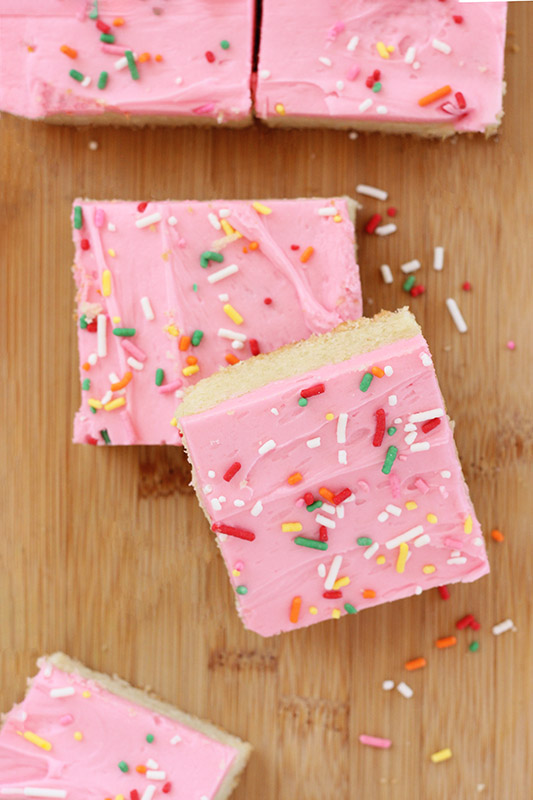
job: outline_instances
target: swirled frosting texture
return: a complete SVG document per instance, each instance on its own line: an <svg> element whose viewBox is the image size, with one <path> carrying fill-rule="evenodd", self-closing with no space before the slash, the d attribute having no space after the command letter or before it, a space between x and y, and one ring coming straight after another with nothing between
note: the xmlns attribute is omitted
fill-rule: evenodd
<svg viewBox="0 0 533 800"><path fill-rule="evenodd" d="M120 117L182 117L223 122L247 120L251 111L250 81L253 43L254 0L168 0L158 4L117 0L98 0L98 21L89 17L94 0L0 0L0 109L29 118L66 117L70 116L96 118L107 113ZM132 51L137 58L138 79L134 80L127 65L115 66L126 50ZM72 68L91 81L86 85L72 78L69 73ZM97 22L108 28L114 42L101 41L102 32ZM109 73L105 89L97 88L101 72ZM64 45L77 53L74 59L60 50Z"/></svg>
<svg viewBox="0 0 533 800"><path fill-rule="evenodd" d="M197 492L213 524L234 587L238 610L246 627L266 637L408 596L442 584L473 581L489 571L482 534L464 482L451 431L426 341L419 335L291 379L276 382L203 412L179 419L196 476ZM316 386L323 388L300 405L302 391ZM237 462L241 468L227 481L228 471ZM242 539L242 530L256 537Z"/></svg>
<svg viewBox="0 0 533 800"><path fill-rule="evenodd" d="M74 237L76 252L74 274L78 289L77 308L82 403L74 424L74 442L104 444L106 434L111 444L180 444L180 435L172 422L180 393L192 383L236 359L245 359L258 349L263 353L316 332L328 331L344 320L359 318L362 304L358 270L355 260L354 230L346 198L264 201L257 208L249 201L177 202L148 203L145 207L129 202L76 202ZM136 224L158 217L158 221L140 229ZM335 216L321 216L320 210L335 211ZM146 301L154 318L146 318ZM98 325L103 325L103 340L99 340ZM231 268L224 278L216 280L225 269ZM195 331L203 334L199 343L194 336ZM127 336L112 333L125 328Z"/></svg>
<svg viewBox="0 0 533 800"><path fill-rule="evenodd" d="M502 107L503 74L506 19L506 2L462 4L456 0L408 0L293 0L289 3L264 0L255 111L259 117L274 120L284 115L296 122L304 117L325 124L336 119L379 123L409 123L414 131L418 125L447 126L458 131L481 131L498 125ZM422 106L419 100L445 86L452 90L448 95ZM464 103L455 93L462 93ZM381 73L374 79L375 69Z"/></svg>
<svg viewBox="0 0 533 800"><path fill-rule="evenodd" d="M100 800L121 795L128 799L133 789L141 799L150 785L156 790L147 794L157 800L167 797L177 800L212 800L236 756L236 750L176 721L130 702L75 674L67 674L44 661L24 700L7 714L0 735L0 796L17 798L25 787L65 792L65 800ZM53 697L50 692L66 690L74 692L66 696ZM24 737L39 737L41 744Z"/></svg>

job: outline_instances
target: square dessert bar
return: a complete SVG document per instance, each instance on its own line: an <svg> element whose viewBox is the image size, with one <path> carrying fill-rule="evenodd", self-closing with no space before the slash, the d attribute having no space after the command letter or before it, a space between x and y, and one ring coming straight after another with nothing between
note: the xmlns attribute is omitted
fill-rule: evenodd
<svg viewBox="0 0 533 800"><path fill-rule="evenodd" d="M167 0L159 4L118 0L0 0L0 110L26 117L60 123L87 124L217 124L244 125L251 122L251 100L250 81L253 49L255 6L254 0L207 0L185 4L179 0Z"/></svg>
<svg viewBox="0 0 533 800"><path fill-rule="evenodd" d="M368 0L295 0L285 3L274 0L263 0L261 37L255 106L257 115L271 125L348 127L360 130L407 133L442 137L463 131L484 131L488 136L497 130L502 114L503 78L507 4L503 2L463 3L458 0L401 0L385 3Z"/></svg>
<svg viewBox="0 0 533 800"><path fill-rule="evenodd" d="M223 367L318 332L331 330L342 321L360 317L362 305L358 268L355 260L354 201L339 197L326 199L190 202L109 202L75 201L73 216L76 253L74 275L77 286L77 311L82 403L74 424L74 442L97 444L180 444L180 436L174 417L177 400L187 386Z"/></svg>
<svg viewBox="0 0 533 800"><path fill-rule="evenodd" d="M489 571L484 543L463 476L428 347L413 316L406 309L340 325L335 331L281 348L275 352L222 371L197 384L186 395L178 411L198 497L215 533L228 569L240 616L248 629L267 636L337 617L449 583L473 581Z"/></svg>
<svg viewBox="0 0 533 800"><path fill-rule="evenodd" d="M96 673L60 653L38 660L39 672L30 682L25 699L4 716L0 736L0 797L61 798L68 800L85 800L89 798L126 798L133 800L156 800L166 797L176 800L225 800L231 794L252 750L249 745L211 725L157 700L119 679Z"/></svg>

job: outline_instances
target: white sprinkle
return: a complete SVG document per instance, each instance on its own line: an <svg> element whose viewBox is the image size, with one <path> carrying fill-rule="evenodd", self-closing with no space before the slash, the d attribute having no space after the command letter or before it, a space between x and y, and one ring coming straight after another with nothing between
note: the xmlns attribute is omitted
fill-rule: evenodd
<svg viewBox="0 0 533 800"><path fill-rule="evenodd" d="M422 422L436 418L443 417L445 412L442 408L438 407L424 412L413 413L408 416L409 423L415 423Z"/></svg>
<svg viewBox="0 0 533 800"><path fill-rule="evenodd" d="M321 216L333 216L337 214L338 213L336 208L331 206L326 206L328 207L322 207L317 210L317 213Z"/></svg>
<svg viewBox="0 0 533 800"><path fill-rule="evenodd" d="M278 416L279 414L279 410L276 408L271 408L270 410L273 415Z"/></svg>
<svg viewBox="0 0 533 800"><path fill-rule="evenodd" d="M514 625L513 621L509 618L502 622L493 626L492 631L495 636L499 636L503 633L514 629Z"/></svg>
<svg viewBox="0 0 533 800"><path fill-rule="evenodd" d="M146 779L153 780L166 780L166 772L161 770L148 770L145 775Z"/></svg>
<svg viewBox="0 0 533 800"><path fill-rule="evenodd" d="M161 221L162 217L161 212L155 212L150 214L135 221L135 226L140 229Z"/></svg>
<svg viewBox="0 0 533 800"><path fill-rule="evenodd" d="M423 590L421 586L420 585L416 585L418 586L415 586L415 593L416 595L420 595L421 594ZM408 559L410 555L411 554L409 554Z"/></svg>
<svg viewBox="0 0 533 800"><path fill-rule="evenodd" d="M174 216L170 216L167 221L169 225L174 226L177 224L177 218Z"/></svg>
<svg viewBox="0 0 533 800"><path fill-rule="evenodd" d="M209 470L207 474L208 474L208 477L212 479L216 477L216 472L213 470Z"/></svg>
<svg viewBox="0 0 533 800"><path fill-rule="evenodd" d="M467 331L467 325L460 311L456 302L453 298L447 298L446 305L451 316L459 332L463 333Z"/></svg>
<svg viewBox="0 0 533 800"><path fill-rule="evenodd" d="M120 378L116 375L117 374L113 372L109 374L109 379L110 383L116 383L120 382Z"/></svg>
<svg viewBox="0 0 533 800"><path fill-rule="evenodd" d="M379 522L384 522L388 520L389 514L385 511L384 511L380 513L377 518Z"/></svg>
<svg viewBox="0 0 533 800"><path fill-rule="evenodd" d="M223 268L214 272L209 273L207 277L208 282L212 284L217 282L239 271L239 266L235 264L231 264Z"/></svg>
<svg viewBox="0 0 533 800"><path fill-rule="evenodd" d="M379 236L387 236L392 234L397 231L397 226L393 223L383 225L379 226L375 229L375 233Z"/></svg>
<svg viewBox="0 0 533 800"><path fill-rule="evenodd" d="M272 438L261 445L258 450L259 455L263 455L274 449L276 446L275 442Z"/></svg>
<svg viewBox="0 0 533 800"><path fill-rule="evenodd" d="M98 142L94 140L93 140L89 142L88 146L91 151L96 151L98 148Z"/></svg>
<svg viewBox="0 0 533 800"><path fill-rule="evenodd" d="M344 81L340 80L339 79L336 83L336 87L338 91L342 91L344 88Z"/></svg>
<svg viewBox="0 0 533 800"><path fill-rule="evenodd" d="M144 367L143 363L134 358L134 357L131 356L127 358L127 363L133 368L139 371L143 369Z"/></svg>
<svg viewBox="0 0 533 800"><path fill-rule="evenodd" d="M388 377L392 376L393 372L393 368L389 365L388 365L384 367L384 369L385 375Z"/></svg>
<svg viewBox="0 0 533 800"><path fill-rule="evenodd" d="M217 216L213 212L209 212L211 213L208 213L208 219L211 224L217 231L221 231L221 225L219 220Z"/></svg>
<svg viewBox="0 0 533 800"><path fill-rule="evenodd" d="M271 75L271 71L266 69L261 69L259 72L259 77L264 80L265 80L269 79Z"/></svg>
<svg viewBox="0 0 533 800"><path fill-rule="evenodd" d="M101 397L100 402L104 405L111 401L113 394L111 390L109 390Z"/></svg>
<svg viewBox="0 0 533 800"><path fill-rule="evenodd" d="M434 39L432 41L432 46L437 50L445 54L451 54L452 50L451 46L446 43L441 41L442 40Z"/></svg>
<svg viewBox="0 0 533 800"><path fill-rule="evenodd" d="M206 484L203 488L204 494L210 494L213 490L213 486L210 484Z"/></svg>
<svg viewBox="0 0 533 800"><path fill-rule="evenodd" d="M394 504L390 504L386 506L386 511L395 516L399 517L402 513L402 509Z"/></svg>
<svg viewBox="0 0 533 800"><path fill-rule="evenodd" d="M261 502L262 501L257 501L252 508L250 512L252 516L256 517L260 515L263 510L263 506Z"/></svg>
<svg viewBox="0 0 533 800"><path fill-rule="evenodd" d="M415 431L417 430L417 426L413 423L410 422L404 425L404 431L407 432L411 431Z"/></svg>
<svg viewBox="0 0 533 800"><path fill-rule="evenodd" d="M376 553L379 548L379 543L375 542L374 543L366 548L365 547L364 556L365 559L369 559Z"/></svg>
<svg viewBox="0 0 533 800"><path fill-rule="evenodd" d="M336 510L337 516L339 519L343 519L345 510L343 504L337 506Z"/></svg>
<svg viewBox="0 0 533 800"><path fill-rule="evenodd" d="M114 66L117 71L121 70L128 66L128 61L126 57L124 56L115 61Z"/></svg>
<svg viewBox="0 0 533 800"><path fill-rule="evenodd" d="M98 359L98 357L96 353L91 353L88 357L88 363L92 366L93 366L97 363Z"/></svg>
<svg viewBox="0 0 533 800"><path fill-rule="evenodd" d="M355 51L356 48L359 42L359 37L355 35L350 39L350 40L347 45L347 50L351 52Z"/></svg>
<svg viewBox="0 0 533 800"><path fill-rule="evenodd" d="M318 573L319 577L324 578L326 575L326 569L325 564L321 563L320 563L317 568Z"/></svg>
<svg viewBox="0 0 533 800"><path fill-rule="evenodd" d="M229 295L226 293L222 293L218 295L218 299L222 302L228 302L229 300Z"/></svg>
<svg viewBox="0 0 533 800"><path fill-rule="evenodd" d="M220 502L217 498L213 498L210 502L214 510L219 511L222 509L221 503Z"/></svg>
<svg viewBox="0 0 533 800"><path fill-rule="evenodd" d="M235 339L232 343L232 348L235 349L239 350L244 348L244 343L240 341L236 340Z"/></svg>
<svg viewBox="0 0 533 800"><path fill-rule="evenodd" d="M336 511L336 507L332 505L327 503L323 503L321 507L321 511L327 513L331 515L335 515Z"/></svg>
<svg viewBox="0 0 533 800"><path fill-rule="evenodd" d="M388 398L388 402L390 406L396 406L397 402L397 396L395 395L390 395Z"/></svg>
<svg viewBox="0 0 533 800"><path fill-rule="evenodd" d="M339 450L338 453L338 458L339 464L344 465L348 464L347 463L347 454L346 450Z"/></svg>
<svg viewBox="0 0 533 800"><path fill-rule="evenodd" d="M359 106L359 111L363 112L367 110L372 106L373 102L371 98L366 98Z"/></svg>
<svg viewBox="0 0 533 800"><path fill-rule="evenodd" d="M460 550L454 550L451 552L451 556L453 557L457 557L460 556L461 552Z"/></svg>
<svg viewBox="0 0 533 800"><path fill-rule="evenodd" d="M432 366L432 361L431 357L427 352L423 352L419 354L419 355L421 359L424 366Z"/></svg>
<svg viewBox="0 0 533 800"><path fill-rule="evenodd" d="M382 689L386 691L391 691L394 687L395 686L394 681L390 680L384 680L382 684Z"/></svg>
<svg viewBox="0 0 533 800"><path fill-rule="evenodd" d="M58 688L50 690L50 697L55 698L60 698L73 695L76 693L74 687L64 687L62 688Z"/></svg>
<svg viewBox="0 0 533 800"><path fill-rule="evenodd" d="M392 549L398 546L404 542L408 542L420 535L424 532L423 526L419 525L389 540L385 544L388 549Z"/></svg>
<svg viewBox="0 0 533 800"><path fill-rule="evenodd" d="M417 537L414 542L414 546L418 548L422 547L430 543L430 537L428 534L424 534L424 535Z"/></svg>
<svg viewBox="0 0 533 800"><path fill-rule="evenodd" d="M233 502L234 506L237 507L242 507L246 504L245 503L242 499L235 499Z"/></svg>
<svg viewBox="0 0 533 800"><path fill-rule="evenodd" d="M237 339L243 341L243 342L247 340L247 336L239 332L233 331L223 328L219 328L218 332L218 336L222 338L233 340Z"/></svg>
<svg viewBox="0 0 533 800"><path fill-rule="evenodd" d="M406 274L414 272L421 268L421 262L417 259L413 259L413 260L406 262L400 266L401 271Z"/></svg>
<svg viewBox="0 0 533 800"><path fill-rule="evenodd" d="M443 270L444 254L444 248L441 246L436 246L434 249L434 255L433 266L434 270L439 271Z"/></svg>
<svg viewBox="0 0 533 800"><path fill-rule="evenodd" d="M392 272L389 265L383 264L380 268L381 273L383 280L386 284L393 284L393 277Z"/></svg>
<svg viewBox="0 0 533 800"><path fill-rule="evenodd" d="M141 306L146 319L150 321L154 320L154 314L149 298L145 296L140 298Z"/></svg>
<svg viewBox="0 0 533 800"><path fill-rule="evenodd" d="M413 66L413 69L418 70L420 67L420 63L417 61L415 61L412 66Z"/></svg>
<svg viewBox="0 0 533 800"><path fill-rule="evenodd" d="M318 58L319 62L328 67L331 67L332 65L332 60L327 57L322 56Z"/></svg>
<svg viewBox="0 0 533 800"><path fill-rule="evenodd" d="M324 589L327 591L331 590L337 578L343 559L342 555L336 555L333 560L328 574L324 584Z"/></svg>
<svg viewBox="0 0 533 800"><path fill-rule="evenodd" d="M411 452L418 452L425 451L430 449L430 443L428 442L419 442L417 443L411 444L410 447Z"/></svg>
<svg viewBox="0 0 533 800"><path fill-rule="evenodd" d="M415 431L412 432L408 433L404 438L405 443L408 445L412 445L415 440L416 440L418 433Z"/></svg>
<svg viewBox="0 0 533 800"><path fill-rule="evenodd" d="M319 447L321 444L321 439L320 437L316 437L314 438L309 440L308 439L306 443L309 448L312 449Z"/></svg>
<svg viewBox="0 0 533 800"><path fill-rule="evenodd" d="M108 231L112 232L116 231L116 225L113 223L109 222L107 228L108 226Z"/></svg>
<svg viewBox="0 0 533 800"><path fill-rule="evenodd" d="M141 800L152 800L153 795L155 794L156 788L154 785L149 785L145 790L143 793Z"/></svg>
<svg viewBox="0 0 533 800"><path fill-rule="evenodd" d="M400 418L395 418L394 420L394 424L397 425L401 424L402 423L402 419Z"/></svg>
<svg viewBox="0 0 533 800"><path fill-rule="evenodd" d="M341 412L338 417L336 434L337 438L337 443L342 444L346 443L346 430L347 426L348 414L344 412Z"/></svg>
<svg viewBox="0 0 533 800"><path fill-rule="evenodd" d="M4 788L0 788L0 794L14 796L12 795L41 798L66 798L68 793L64 790L57 790L53 789L32 787L16 788L11 789L3 787Z"/></svg>
<svg viewBox="0 0 533 800"><path fill-rule="evenodd" d="M414 46L410 46L407 50L404 59L405 63L409 64L413 64L416 54L416 49Z"/></svg>
<svg viewBox="0 0 533 800"><path fill-rule="evenodd" d="M350 502L355 502L355 496L352 492L343 502L343 504L352 503Z"/></svg>
<svg viewBox="0 0 533 800"><path fill-rule="evenodd" d="M223 209L219 209L218 214L220 219L224 219L228 218L231 214L231 209L225 208L221 208Z"/></svg>
<svg viewBox="0 0 533 800"><path fill-rule="evenodd" d="M362 184L356 185L356 192L376 199L385 201L388 197L388 193L385 191L375 187L368 185Z"/></svg>
<svg viewBox="0 0 533 800"><path fill-rule="evenodd" d="M320 514L315 515L315 520L319 525L323 525L333 530L336 526L336 522L331 519Z"/></svg>
<svg viewBox="0 0 533 800"><path fill-rule="evenodd" d="M478 547L479 547L483 545L483 541L482 537L477 537L473 540L473 544Z"/></svg>
<svg viewBox="0 0 533 800"><path fill-rule="evenodd" d="M104 314L97 314L97 355L100 357L107 357L107 316Z"/></svg>
<svg viewBox="0 0 533 800"><path fill-rule="evenodd" d="M388 112L388 108L384 105L378 105L376 111L377 109L377 113L382 114L387 114Z"/></svg>
<svg viewBox="0 0 533 800"><path fill-rule="evenodd" d="M396 688L404 698L410 699L414 693L411 687L409 687L406 683L402 681L396 687Z"/></svg>
<svg viewBox="0 0 533 800"><path fill-rule="evenodd" d="M177 76L175 79L175 83L178 85L180 85L183 83L183 79L181 76Z"/></svg>
<svg viewBox="0 0 533 800"><path fill-rule="evenodd" d="M447 564L449 565L453 565L458 564L456 565L464 564L468 561L466 557L455 557L447 560Z"/></svg>
<svg viewBox="0 0 533 800"><path fill-rule="evenodd" d="M444 470L440 472L442 478L449 479L451 476L451 472L448 470Z"/></svg>
<svg viewBox="0 0 533 800"><path fill-rule="evenodd" d="M170 744L173 745L180 743L182 740L180 736L176 734L170 741Z"/></svg>
<svg viewBox="0 0 533 800"><path fill-rule="evenodd" d="M91 84L91 77L89 76L85 76L80 85L86 88Z"/></svg>

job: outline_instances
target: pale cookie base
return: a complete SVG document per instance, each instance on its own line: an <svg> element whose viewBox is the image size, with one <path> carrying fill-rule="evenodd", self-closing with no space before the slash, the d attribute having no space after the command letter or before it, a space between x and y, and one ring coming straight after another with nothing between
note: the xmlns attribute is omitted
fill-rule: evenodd
<svg viewBox="0 0 533 800"><path fill-rule="evenodd" d="M98 115L91 115L57 114L44 117L32 118L32 121L44 122L50 124L77 126L90 126L97 127L101 126L152 127L180 127L184 126L207 127L221 127L242 128L250 126L254 120L251 113L246 117L219 122L216 118L206 116L192 115L173 116L145 115L109 112ZM30 119L16 115L11 115L19 118Z"/></svg>
<svg viewBox="0 0 533 800"><path fill-rule="evenodd" d="M457 130L452 124L433 124L398 122L383 123L378 121L371 120L313 117L305 117L286 115L277 115L259 119L271 128L312 128L346 130L371 133L415 135L424 138L434 138L445 139L458 134L474 134L481 133L488 139L497 133L501 119L495 124L487 127L481 132Z"/></svg>

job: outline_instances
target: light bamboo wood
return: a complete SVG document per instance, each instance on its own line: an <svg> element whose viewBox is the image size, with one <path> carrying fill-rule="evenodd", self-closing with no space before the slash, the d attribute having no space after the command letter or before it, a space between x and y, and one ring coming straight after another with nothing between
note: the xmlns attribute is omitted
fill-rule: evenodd
<svg viewBox="0 0 533 800"><path fill-rule="evenodd" d="M235 800L406 800L464 800L474 798L529 800L532 795L532 546L533 491L531 223L533 80L529 57L533 35L533 6L528 2L510 4L506 116L497 141L466 137L445 143L370 135L352 141L344 132L250 130L131 130L58 128L5 117L0 122L1 351L0 374L2 456L0 470L0 708L8 709L21 695L37 654L61 649L95 669L117 673L136 685L151 685L161 697L254 743L255 751ZM474 585L452 588L452 598L444 603L435 592L270 640L245 632L235 612L226 572L205 521L188 487L189 471L182 451L170 448L91 448L71 445L72 418L79 398L71 274L70 205L73 196L132 199L266 197L352 193L359 181L386 188L398 210L398 233L387 239L358 235L367 313L404 304L398 269L401 262L420 257L426 294L411 302L432 349L449 410L457 423L457 442L478 514L487 533L496 526L507 535L503 544L487 541L493 574ZM472 634L460 633L457 648L437 652L434 639L453 632L455 619L472 611L482 622L479 653L467 651ZM445 297L456 296L470 330L461 337L445 309ZM380 689L382 679L406 680L416 691L412 701ZM390 737L394 748L384 753L358 744L360 732ZM490 626L510 616L518 631L493 638ZM446 247L444 272L436 274L431 267L433 245ZM424 671L406 673L403 661L423 654L429 661ZM377 270L384 261L394 269L395 285L385 287ZM450 745L453 760L434 766L428 755ZM359 227L371 213L387 205L365 199ZM465 279L473 284L470 294L460 289ZM505 347L508 339L517 341L514 353Z"/></svg>

